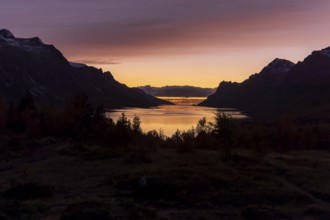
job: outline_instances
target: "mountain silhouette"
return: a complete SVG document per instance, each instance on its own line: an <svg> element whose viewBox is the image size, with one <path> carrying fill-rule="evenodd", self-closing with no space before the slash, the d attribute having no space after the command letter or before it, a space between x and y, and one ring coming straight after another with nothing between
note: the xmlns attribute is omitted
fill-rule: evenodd
<svg viewBox="0 0 330 220"><path fill-rule="evenodd" d="M281 117L301 119L330 119L330 47L319 51L315 51L301 62L295 64L290 61L282 59L276 59L264 68L259 73L252 75L246 80L241 83L225 82L221 82L216 92L208 97L205 101L202 102L198 105L213 107L229 107L239 109L256 118L277 118Z"/></svg>
<svg viewBox="0 0 330 220"><path fill-rule="evenodd" d="M52 45L48 45L44 43L38 38L17 38L8 30L2 29L0 32L0 90L1 96L9 102L15 102L26 94L27 90L38 101L48 103L55 105L62 105L71 97L79 93L86 93L94 104L102 104L107 108L132 107L148 107L171 103L158 99L150 95L146 94L143 90L135 88L128 88L127 86L116 81L110 72L104 72L100 69L82 64L74 63L70 62L63 56L61 52Z"/></svg>

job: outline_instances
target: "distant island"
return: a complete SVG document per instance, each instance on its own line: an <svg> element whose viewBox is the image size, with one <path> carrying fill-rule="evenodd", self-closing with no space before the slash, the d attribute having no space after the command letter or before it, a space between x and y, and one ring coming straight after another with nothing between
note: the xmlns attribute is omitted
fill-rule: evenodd
<svg viewBox="0 0 330 220"><path fill-rule="evenodd" d="M161 96L182 97L205 97L210 95L214 93L216 90L215 88L204 88L192 86L171 86L157 87L153 87L149 85L145 85L147 86L141 86L137 88L144 90L147 94L149 94L153 96Z"/></svg>

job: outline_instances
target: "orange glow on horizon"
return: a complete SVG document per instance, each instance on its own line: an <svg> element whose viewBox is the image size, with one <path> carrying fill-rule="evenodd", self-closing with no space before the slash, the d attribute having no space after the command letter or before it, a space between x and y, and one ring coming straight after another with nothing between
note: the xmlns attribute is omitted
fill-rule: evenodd
<svg viewBox="0 0 330 220"><path fill-rule="evenodd" d="M186 85L212 88L216 88L221 81L228 81L239 82L243 81L253 74L258 72L275 58L282 58L291 60L293 62L297 62L303 59L310 54L313 49L303 48L305 49L297 48L264 48L260 49L240 48L234 49L221 53L216 53L212 52L203 54L163 56L159 56L131 57L119 59L114 64L90 63L86 64L100 68L104 71L110 71L117 81L125 84L130 87L149 85L159 87L169 85ZM73 57L71 60L76 61Z"/></svg>
<svg viewBox="0 0 330 220"><path fill-rule="evenodd" d="M131 87L147 85L157 86L176 85L186 85L215 88L223 80L240 82L246 79L251 75L258 72L275 58L282 58L296 62L302 60L313 51L330 46L329 12L330 2L325 0L308 1L304 0L292 0L264 1L260 0L240 1L225 1L211 0L206 4L196 0L178 1L174 0L160 1L142 0L138 2L133 0L121 1L107 0L96 4L89 2L82 4L77 0L66 2L61 0L50 3L37 3L43 10L47 12L47 16L58 19L45 20L44 13L39 14L35 7L30 7L31 3L15 3L11 1L3 5L5 13L0 13L0 19L8 29L12 30L19 37L29 37L37 35L46 43L54 44L70 61L85 63L111 72L116 80ZM55 6L64 6L62 10L57 10ZM18 16L11 16L14 10ZM23 9L17 11L16 7Z"/></svg>

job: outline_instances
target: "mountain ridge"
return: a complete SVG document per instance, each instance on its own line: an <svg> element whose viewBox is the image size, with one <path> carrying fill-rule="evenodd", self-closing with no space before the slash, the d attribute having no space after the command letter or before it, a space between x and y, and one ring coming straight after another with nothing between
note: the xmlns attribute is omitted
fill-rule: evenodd
<svg viewBox="0 0 330 220"><path fill-rule="evenodd" d="M37 101L53 104L55 106L64 104L68 98L82 92L88 95L93 103L97 105L101 104L108 108L131 107L148 107L171 103L158 99L145 93L144 91L129 87L116 81L113 76L109 71L105 72L101 69L81 64L70 63L59 50L52 45L45 44L38 37L30 38L17 38L8 30L2 29L0 32L0 93L8 102L17 102L28 90Z"/></svg>
<svg viewBox="0 0 330 220"><path fill-rule="evenodd" d="M252 75L246 80L241 83L221 82L216 92L208 97L205 101L202 102L198 105L213 107L229 107L236 108L245 112L255 118L265 119L266 118L273 119L289 117L299 119L315 119L317 118L330 119L330 50L327 48L322 50L314 51L302 61L295 64L290 61L282 59L275 59L265 67L258 73Z"/></svg>

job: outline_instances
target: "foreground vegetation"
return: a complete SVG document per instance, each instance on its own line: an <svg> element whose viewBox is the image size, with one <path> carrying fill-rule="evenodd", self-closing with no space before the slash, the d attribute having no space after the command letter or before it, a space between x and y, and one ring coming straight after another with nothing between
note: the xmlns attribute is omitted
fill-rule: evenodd
<svg viewBox="0 0 330 220"><path fill-rule="evenodd" d="M178 131L171 137L167 137L160 131L153 131L143 132L140 126L141 122L137 115L131 122L124 114L116 121L106 117L103 107L93 107L86 95L82 94L71 99L65 107L59 110L45 106L37 106L34 102L32 97L27 94L16 107L10 104L9 108L5 103L0 101L0 133L12 135L24 135L31 138L52 137L69 139L86 144L106 145L110 148L120 148L132 146L139 146L139 148L153 148L157 147L174 148L181 152L190 152L196 149L209 149L222 151L225 158L230 158L233 149L249 149L257 153L264 154L274 151L281 152L296 150L327 150L330 146L330 122L315 121L297 121L283 120L274 122L235 121L229 116L216 111L214 122L207 122L205 118L200 119L196 126L187 131Z"/></svg>
<svg viewBox="0 0 330 220"><path fill-rule="evenodd" d="M36 105L28 93L17 106L8 106L2 102L0 109L0 152L0 219L160 219L330 219L330 190L329 185L330 153L328 149L330 145L330 127L327 123L285 121L268 123L260 122L234 121L227 115L216 113L214 123L201 119L194 128L188 131L178 131L171 137L166 137L159 131L142 132L140 121L136 116L131 122L124 114L117 122L105 117L102 107L94 108L83 94L75 97L61 111Z"/></svg>

